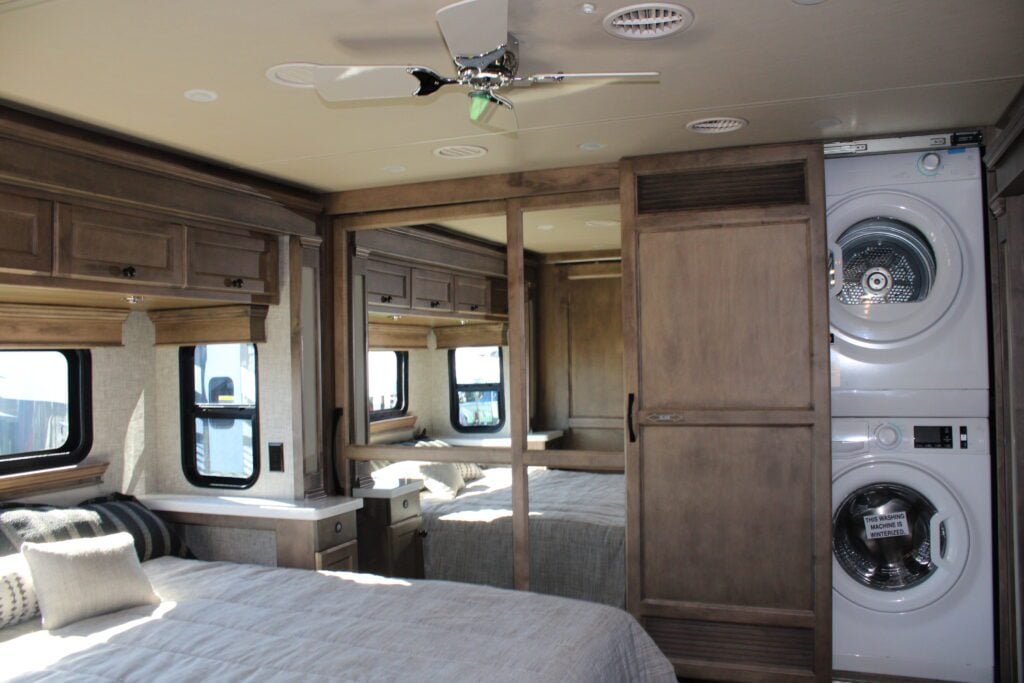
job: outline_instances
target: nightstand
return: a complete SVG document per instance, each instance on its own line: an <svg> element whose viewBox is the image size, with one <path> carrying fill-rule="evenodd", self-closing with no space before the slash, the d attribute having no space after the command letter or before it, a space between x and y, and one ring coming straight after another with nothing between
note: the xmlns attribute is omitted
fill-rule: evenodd
<svg viewBox="0 0 1024 683"><path fill-rule="evenodd" d="M356 571L358 567L357 534L357 511L364 505L361 499L338 497L293 501L232 496L174 495L153 494L141 497L141 502L173 524L177 525L186 543L200 559L230 561L310 569Z"/></svg>
<svg viewBox="0 0 1024 683"><path fill-rule="evenodd" d="M397 485L389 487L377 485L370 488L356 488L352 490L352 497L363 500L364 506L358 513L358 549L360 561L360 571L395 577L412 578L423 578L423 538L425 534L420 513L419 492L422 486L422 480L400 480Z"/></svg>

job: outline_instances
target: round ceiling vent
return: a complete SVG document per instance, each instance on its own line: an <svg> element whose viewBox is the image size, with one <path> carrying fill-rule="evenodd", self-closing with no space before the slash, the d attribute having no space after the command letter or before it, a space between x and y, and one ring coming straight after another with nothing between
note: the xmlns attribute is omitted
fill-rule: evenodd
<svg viewBox="0 0 1024 683"><path fill-rule="evenodd" d="M460 160L471 159L481 157L487 154L488 150L484 147L476 145L448 145L434 149L433 154L440 158L448 160Z"/></svg>
<svg viewBox="0 0 1024 683"><path fill-rule="evenodd" d="M694 132L704 134L717 134L734 132L746 126L749 122L743 118L735 117L713 117L695 120L686 124L686 128Z"/></svg>
<svg viewBox="0 0 1024 683"><path fill-rule="evenodd" d="M270 67L265 73L266 77L276 84L298 88L314 88L314 69L317 65L310 63L286 63Z"/></svg>
<svg viewBox="0 0 1024 683"><path fill-rule="evenodd" d="M619 38L643 40L660 38L686 30L693 24L695 18L693 12L688 8L677 4L665 3L642 3L621 8L607 15L603 21L604 29L610 34Z"/></svg>

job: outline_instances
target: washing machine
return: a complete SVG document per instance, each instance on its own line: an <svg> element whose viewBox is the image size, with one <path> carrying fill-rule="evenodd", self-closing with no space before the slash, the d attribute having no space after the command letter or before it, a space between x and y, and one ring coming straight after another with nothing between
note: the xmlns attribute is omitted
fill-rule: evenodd
<svg viewBox="0 0 1024 683"><path fill-rule="evenodd" d="M942 415L988 417L989 399L984 220L980 154L977 146L947 149L825 159L828 242L830 250L830 302L832 393L833 416L885 415L911 417Z"/></svg>
<svg viewBox="0 0 1024 683"><path fill-rule="evenodd" d="M994 678L994 633L989 436L987 420L970 418L951 419L903 418L833 419L833 665L835 670L953 681L988 682Z"/></svg>

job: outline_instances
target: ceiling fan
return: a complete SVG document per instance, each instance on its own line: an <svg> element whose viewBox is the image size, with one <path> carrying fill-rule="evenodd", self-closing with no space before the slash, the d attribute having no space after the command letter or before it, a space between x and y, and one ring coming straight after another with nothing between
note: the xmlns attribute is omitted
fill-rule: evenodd
<svg viewBox="0 0 1024 683"><path fill-rule="evenodd" d="M518 76L518 41L508 31L508 0L461 0L437 10L436 20L453 59L456 72L454 77L444 76L427 67L410 65L366 66L332 65L300 65L310 70L311 82L306 85L314 88L323 99L329 102L427 96L446 86L455 85L469 88L471 120L478 121L493 104L513 110L513 103L499 92L514 86L560 83L567 80L586 79L616 80L634 78L656 78L660 72L546 73ZM286 68L290 65L280 65L274 69Z"/></svg>

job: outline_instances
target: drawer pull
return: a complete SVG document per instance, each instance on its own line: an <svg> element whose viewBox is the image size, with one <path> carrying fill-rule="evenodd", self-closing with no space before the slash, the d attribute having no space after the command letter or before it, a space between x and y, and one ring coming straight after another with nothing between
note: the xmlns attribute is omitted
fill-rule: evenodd
<svg viewBox="0 0 1024 683"><path fill-rule="evenodd" d="M433 301L430 301L430 307L432 308L436 308L440 306L440 301L435 300L431 300Z"/></svg>
<svg viewBox="0 0 1024 683"><path fill-rule="evenodd" d="M392 296L390 295L381 295L380 300L383 303L391 303L392 301Z"/></svg>
<svg viewBox="0 0 1024 683"><path fill-rule="evenodd" d="M135 266L127 266L121 269L121 274L123 278L130 279L134 279L137 273Z"/></svg>
<svg viewBox="0 0 1024 683"><path fill-rule="evenodd" d="M474 311L478 310L479 306L479 305L474 304L469 307L470 309L470 311Z"/></svg>
<svg viewBox="0 0 1024 683"><path fill-rule="evenodd" d="M403 499L402 504L403 509L408 509L410 503L408 499Z"/></svg>
<svg viewBox="0 0 1024 683"><path fill-rule="evenodd" d="M421 538L423 538L427 537L428 533L426 530L421 529L417 531L416 530L415 535Z"/></svg>
<svg viewBox="0 0 1024 683"><path fill-rule="evenodd" d="M342 522L339 521L335 523L334 528L335 533L341 533L343 528Z"/></svg>
<svg viewBox="0 0 1024 683"><path fill-rule="evenodd" d="M225 284L229 287L239 289L243 287L245 282L243 278L236 278L232 279L226 279Z"/></svg>

